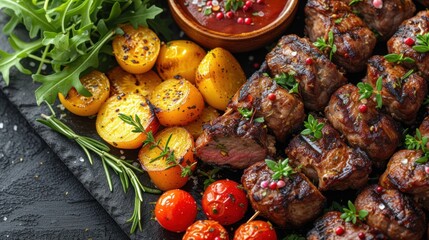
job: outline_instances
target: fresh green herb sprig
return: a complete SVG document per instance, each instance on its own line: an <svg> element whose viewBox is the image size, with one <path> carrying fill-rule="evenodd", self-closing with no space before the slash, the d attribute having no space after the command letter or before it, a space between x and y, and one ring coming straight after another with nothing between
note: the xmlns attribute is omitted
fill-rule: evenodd
<svg viewBox="0 0 429 240"><path fill-rule="evenodd" d="M51 106L48 103L48 105L53 115L48 116L43 114L41 119L37 119L37 121L66 137L76 142L82 149L85 153L91 165L93 164L93 160L91 152L99 156L101 160L106 176L110 191L113 191L113 186L110 173L110 168L119 176L124 192L127 192L131 186L135 194L134 209L131 218L127 221L133 223L129 232L134 233L137 227L142 231L141 218L141 204L143 201L143 193L145 192L155 194L160 194L161 191L144 186L140 181L136 173L142 173L143 171L139 168L133 165L131 161L123 160L111 154L108 146L94 139L76 134L73 130L57 118Z"/></svg>
<svg viewBox="0 0 429 240"><path fill-rule="evenodd" d="M429 52L429 33L426 33L422 35L421 34L417 34L416 37L416 42L414 46L413 47L414 50L420 53L424 53Z"/></svg>
<svg viewBox="0 0 429 240"><path fill-rule="evenodd" d="M392 53L390 54L384 55L385 60L389 62L398 64L405 63L414 63L415 61L415 60L409 57L404 57L404 54L400 54Z"/></svg>
<svg viewBox="0 0 429 240"><path fill-rule="evenodd" d="M225 11L227 12L231 10L235 12L239 9L243 7L245 3L244 2L243 0L226 0L224 4Z"/></svg>
<svg viewBox="0 0 429 240"><path fill-rule="evenodd" d="M415 72L414 71L412 68L411 70L407 71L401 78L397 79L396 84L395 82L396 86L394 87L398 86L400 88L402 87L402 83Z"/></svg>
<svg viewBox="0 0 429 240"><path fill-rule="evenodd" d="M169 166L167 169L177 166L181 167L181 176L186 177L192 175L192 165L182 166L177 160L174 151L170 149L169 145L172 135L169 136L163 147L160 142L161 141L156 141L151 131L146 131L142 125L140 119L137 114L134 117L130 115L126 115L119 112L119 118L124 122L128 124L133 126L134 128L132 132L139 133L143 133L146 135L146 139L143 142L143 146L149 145L150 148L158 148L161 152L156 158L151 159L151 163L160 159L164 159Z"/></svg>
<svg viewBox="0 0 429 240"><path fill-rule="evenodd" d="M112 51L109 43L116 34L121 34L120 24L129 23L135 27L152 25L160 32L167 35L170 31L167 22L159 19L155 22L150 21L162 12L162 9L150 4L149 1L143 0L116 1L104 0L91 1L83 0L52 1L44 0L24 1L18 0L0 0L0 9L9 14L10 19L3 29L3 33L9 36L9 42L14 52L10 53L0 50L0 72L7 85L11 79L9 75L11 68L15 67L24 74L32 74L33 80L42 84L35 92L37 104L47 101L52 104L60 92L64 95L74 86L81 95L90 96L89 91L79 82L79 77L89 69L99 67L99 61L108 58ZM29 42L24 41L12 33L21 23L28 31ZM36 71L29 70L21 63L24 58L39 63ZM47 75L43 75L42 70L46 64L54 73Z"/></svg>
<svg viewBox="0 0 429 240"><path fill-rule="evenodd" d="M428 138L429 137L422 137L420 130L417 127L416 131L415 136L410 136L412 135L407 134L405 138L405 145L407 149L412 150L420 150L423 152L423 156L416 160L416 163L424 164L428 162L429 160L429 149L427 148Z"/></svg>
<svg viewBox="0 0 429 240"><path fill-rule="evenodd" d="M358 3L364 1L362 0L352 0L349 4L349 6L352 6Z"/></svg>
<svg viewBox="0 0 429 240"><path fill-rule="evenodd" d="M324 51L327 49L329 49L329 59L332 60L333 53L334 54L335 54L337 50L337 46L334 43L334 39L333 30L330 30L328 34L328 42L323 38L321 37L317 38L316 42L313 43L313 45L319 49L319 50Z"/></svg>
<svg viewBox="0 0 429 240"><path fill-rule="evenodd" d="M366 99L370 98L374 93L377 105L378 106L375 107L380 109L382 106L382 95L381 95L383 84L382 77L379 77L376 82L376 88L374 89L371 85L367 83L361 82L358 83L357 86L359 90L359 94L360 94L359 100Z"/></svg>
<svg viewBox="0 0 429 240"><path fill-rule="evenodd" d="M197 170L199 174L200 175L206 178L204 181L203 186L204 184L204 189L205 189L212 183L216 181L218 173L218 172L222 169L218 167L214 167L214 168L208 171L203 171L199 169Z"/></svg>
<svg viewBox="0 0 429 240"><path fill-rule="evenodd" d="M252 109L244 108L237 108L238 111L245 119L249 120L254 119L252 120L258 123L263 123L265 121L263 117L254 118L254 114L255 114L253 107Z"/></svg>
<svg viewBox="0 0 429 240"><path fill-rule="evenodd" d="M364 210L359 210L361 211L357 212L356 208L353 203L349 200L348 203L348 208L343 208L343 212L340 217L343 219L347 222L351 222L354 224L356 224L357 218L362 221L368 216L368 211Z"/></svg>
<svg viewBox="0 0 429 240"><path fill-rule="evenodd" d="M278 180L284 177L288 178L292 175L296 173L296 172L289 164L289 159L287 158L283 160L279 160L278 162L268 159L264 160L267 165L267 167L273 171L272 178L274 180Z"/></svg>
<svg viewBox="0 0 429 240"><path fill-rule="evenodd" d="M302 135L306 135L310 136L313 141L314 139L314 141L319 139L323 137L322 130L324 126L324 124L323 123L319 123L314 117L313 115L309 114L307 120L308 121L304 121L304 125L305 129L302 131L301 132Z"/></svg>
<svg viewBox="0 0 429 240"><path fill-rule="evenodd" d="M288 93L294 93L299 94L299 88L298 90L299 84L294 76L294 74L288 73L279 73L281 74L277 74L274 78L274 80L277 84L286 89L290 92Z"/></svg>

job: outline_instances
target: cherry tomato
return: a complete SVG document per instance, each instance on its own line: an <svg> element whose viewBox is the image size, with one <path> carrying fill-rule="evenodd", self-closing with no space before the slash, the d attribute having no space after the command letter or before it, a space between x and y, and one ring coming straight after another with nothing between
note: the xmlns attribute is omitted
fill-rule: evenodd
<svg viewBox="0 0 429 240"><path fill-rule="evenodd" d="M275 231L270 223L268 222L263 221L259 220L255 220L243 224L236 230L234 236L234 240L277 240L277 236Z"/></svg>
<svg viewBox="0 0 429 240"><path fill-rule="evenodd" d="M182 239L183 240L206 240L210 239L225 240L229 240L228 232L226 231L224 227L217 222L212 220L198 220L189 227L188 228Z"/></svg>
<svg viewBox="0 0 429 240"><path fill-rule="evenodd" d="M170 231L175 232L182 232L186 230L194 221L196 217L197 211L197 207L195 199L187 192L179 189L173 189L175 190L170 190L163 193L158 200L155 206L155 216L160 225L164 228Z"/></svg>
<svg viewBox="0 0 429 240"><path fill-rule="evenodd" d="M229 180L218 180L207 187L203 195L202 200L202 206L204 211L208 218L214 220L218 221L222 225L229 225L234 223L240 220L244 215L246 211L248 206L248 202L245 191L241 188L237 182Z"/></svg>

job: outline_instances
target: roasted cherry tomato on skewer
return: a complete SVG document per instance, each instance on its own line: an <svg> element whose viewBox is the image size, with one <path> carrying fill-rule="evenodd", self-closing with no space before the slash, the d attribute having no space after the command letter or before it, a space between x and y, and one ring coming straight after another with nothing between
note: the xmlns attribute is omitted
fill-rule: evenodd
<svg viewBox="0 0 429 240"><path fill-rule="evenodd" d="M198 220L189 227L188 228L182 239L183 240L207 240L211 239L224 240L229 240L228 232L225 229L225 228L216 221L210 220Z"/></svg>
<svg viewBox="0 0 429 240"><path fill-rule="evenodd" d="M275 231L270 223L268 222L263 221L259 220L255 220L243 224L236 230L234 236L233 240L277 240L277 236Z"/></svg>
<svg viewBox="0 0 429 240"><path fill-rule="evenodd" d="M202 200L202 204L203 210L209 219L215 220L224 225L229 225L235 223L241 219L242 219L248 207L248 200L245 192L240 186L237 182L230 180L218 180L208 186L203 195Z"/></svg>

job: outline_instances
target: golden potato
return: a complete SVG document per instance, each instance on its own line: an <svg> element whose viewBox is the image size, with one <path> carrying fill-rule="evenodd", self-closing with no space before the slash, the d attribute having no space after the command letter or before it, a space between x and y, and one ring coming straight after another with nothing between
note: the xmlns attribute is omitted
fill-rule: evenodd
<svg viewBox="0 0 429 240"><path fill-rule="evenodd" d="M212 107L210 106L206 106L203 110L199 118L185 126L183 127L186 129L190 132L195 139L196 139L202 134L203 130L203 125L209 123L220 115L218 111Z"/></svg>
<svg viewBox="0 0 429 240"><path fill-rule="evenodd" d="M175 40L162 45L160 51L156 64L156 66L158 73L164 81L165 80L174 78L177 79L183 78L195 84L195 76L196 70L199 64L206 54L206 51L194 42L186 40Z"/></svg>
<svg viewBox="0 0 429 240"><path fill-rule="evenodd" d="M207 53L207 54L203 59L197 69L196 78L196 84L207 103L216 109L224 111L226 108L228 103L232 97L243 84L246 80L245 73L238 62L231 53L224 49L220 48L216 48Z"/></svg>

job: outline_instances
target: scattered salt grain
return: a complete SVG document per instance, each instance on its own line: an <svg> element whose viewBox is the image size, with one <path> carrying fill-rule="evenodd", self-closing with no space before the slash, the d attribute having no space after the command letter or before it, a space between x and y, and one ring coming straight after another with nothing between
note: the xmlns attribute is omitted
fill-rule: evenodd
<svg viewBox="0 0 429 240"><path fill-rule="evenodd" d="M408 164L408 159L404 158L406 159L401 160L401 163L404 165Z"/></svg>
<svg viewBox="0 0 429 240"><path fill-rule="evenodd" d="M66 190L65 195L68 195L70 193L67 191Z"/></svg>
<svg viewBox="0 0 429 240"><path fill-rule="evenodd" d="M125 160L127 158L124 156L120 156L120 159Z"/></svg>
<svg viewBox="0 0 429 240"><path fill-rule="evenodd" d="M14 131L17 131L18 129L17 125L14 125L13 128Z"/></svg>
<svg viewBox="0 0 429 240"><path fill-rule="evenodd" d="M84 162L85 161L83 157L79 157L79 161L82 162Z"/></svg>
<svg viewBox="0 0 429 240"><path fill-rule="evenodd" d="M32 61L29 63L30 68L31 67L35 67L36 65L36 63Z"/></svg>
<svg viewBox="0 0 429 240"><path fill-rule="evenodd" d="M133 162L132 165L136 167L139 167L139 163L135 162Z"/></svg>
<svg viewBox="0 0 429 240"><path fill-rule="evenodd" d="M42 70L46 70L47 69L47 65L45 64L42 65Z"/></svg>
<svg viewBox="0 0 429 240"><path fill-rule="evenodd" d="M379 207L380 211L381 210L385 209L385 205L381 203L378 207Z"/></svg>
<svg viewBox="0 0 429 240"><path fill-rule="evenodd" d="M295 51L291 52L292 57L293 56L296 56L298 54L296 53L298 52Z"/></svg>
<svg viewBox="0 0 429 240"><path fill-rule="evenodd" d="M65 114L60 114L60 119L62 119L66 117L68 115L64 113Z"/></svg>
<svg viewBox="0 0 429 240"><path fill-rule="evenodd" d="M185 34L183 31L180 31L179 36L181 38L183 38Z"/></svg>
<svg viewBox="0 0 429 240"><path fill-rule="evenodd" d="M123 155L124 153L124 151L122 150L120 150L120 154Z"/></svg>
<svg viewBox="0 0 429 240"><path fill-rule="evenodd" d="M62 111L66 110L65 109L65 108L62 104L58 104L56 107L60 109Z"/></svg>
<svg viewBox="0 0 429 240"><path fill-rule="evenodd" d="M4 216L3 221L7 221L7 217L5 217Z"/></svg>
<svg viewBox="0 0 429 240"><path fill-rule="evenodd" d="M252 55L251 54L248 58L249 61L253 61L254 60L254 56Z"/></svg>
<svg viewBox="0 0 429 240"><path fill-rule="evenodd" d="M3 129L4 125L3 123L0 123L0 129Z"/></svg>

